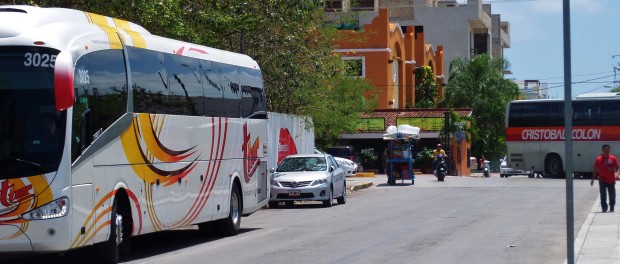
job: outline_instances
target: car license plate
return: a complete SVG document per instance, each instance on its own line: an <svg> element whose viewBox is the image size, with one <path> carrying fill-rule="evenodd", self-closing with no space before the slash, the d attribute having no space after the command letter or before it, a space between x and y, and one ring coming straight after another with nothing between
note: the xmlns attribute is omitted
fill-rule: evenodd
<svg viewBox="0 0 620 264"><path fill-rule="evenodd" d="M292 190L288 192L290 197L299 197L300 195L300 191L298 190Z"/></svg>

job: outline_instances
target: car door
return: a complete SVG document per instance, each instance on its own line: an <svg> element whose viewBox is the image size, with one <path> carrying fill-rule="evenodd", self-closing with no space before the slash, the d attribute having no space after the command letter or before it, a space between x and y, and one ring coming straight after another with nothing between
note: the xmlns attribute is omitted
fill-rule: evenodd
<svg viewBox="0 0 620 264"><path fill-rule="evenodd" d="M343 193L344 187L344 172L343 170L332 156L328 156L330 157L328 159L331 164L330 166L334 166L336 168L335 169L332 173L332 177L334 189L334 195L339 195Z"/></svg>

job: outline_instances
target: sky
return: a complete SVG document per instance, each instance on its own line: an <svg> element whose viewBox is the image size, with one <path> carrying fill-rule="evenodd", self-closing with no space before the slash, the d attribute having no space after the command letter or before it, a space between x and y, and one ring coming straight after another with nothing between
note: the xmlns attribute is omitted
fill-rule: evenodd
<svg viewBox="0 0 620 264"><path fill-rule="evenodd" d="M509 79L522 80L539 80L543 83L548 83L548 93L550 98L564 98L564 81L563 0L489 0L482 3L491 3L492 14L500 14L502 21L510 22L510 48L504 48L504 57L510 62L512 74L504 76ZM588 92L595 93L609 92L612 86L620 86L620 68L615 71L613 65L620 67L620 0L570 0L570 7L571 69L572 87L571 92L572 96ZM468 0L458 0L464 3Z"/></svg>

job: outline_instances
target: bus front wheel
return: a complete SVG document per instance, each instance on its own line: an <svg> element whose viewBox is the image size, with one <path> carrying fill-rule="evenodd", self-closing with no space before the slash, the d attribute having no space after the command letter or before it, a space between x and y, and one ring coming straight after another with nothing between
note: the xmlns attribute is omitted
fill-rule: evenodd
<svg viewBox="0 0 620 264"><path fill-rule="evenodd" d="M550 154L545 160L545 174L552 178L559 178L564 176L562 161L559 155L555 154Z"/></svg>
<svg viewBox="0 0 620 264"><path fill-rule="evenodd" d="M123 219L121 214L119 214L118 199L114 199L111 211L110 234L108 240L96 245L97 253L97 259L99 263L106 263L104 264L112 263L114 264L118 262L120 253L119 252L119 245L121 244L123 235L122 234Z"/></svg>

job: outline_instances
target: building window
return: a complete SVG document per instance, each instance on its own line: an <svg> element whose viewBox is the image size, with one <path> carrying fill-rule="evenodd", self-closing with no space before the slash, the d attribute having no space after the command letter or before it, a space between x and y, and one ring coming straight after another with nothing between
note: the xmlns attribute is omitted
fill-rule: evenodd
<svg viewBox="0 0 620 264"><path fill-rule="evenodd" d="M374 9L374 0L352 0L350 4L351 10L356 11L364 10L368 10L373 11Z"/></svg>
<svg viewBox="0 0 620 264"><path fill-rule="evenodd" d="M346 71L347 75L354 77L360 78L364 78L365 76L365 57L343 57L342 59L344 60L346 67Z"/></svg>
<svg viewBox="0 0 620 264"><path fill-rule="evenodd" d="M342 1L336 0L329 0L325 1L325 11L329 12L340 11L342 10Z"/></svg>

